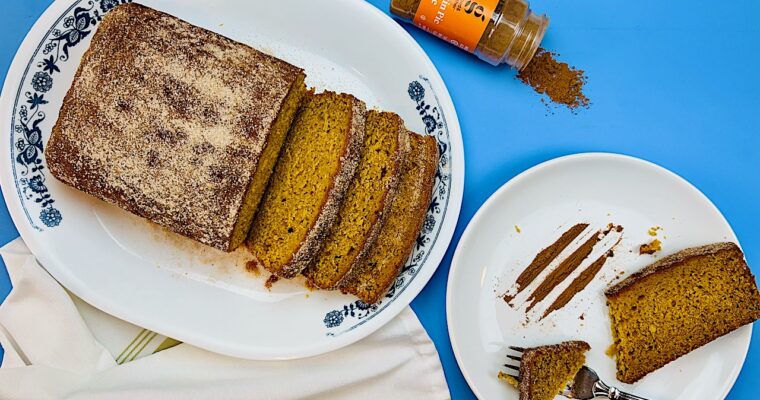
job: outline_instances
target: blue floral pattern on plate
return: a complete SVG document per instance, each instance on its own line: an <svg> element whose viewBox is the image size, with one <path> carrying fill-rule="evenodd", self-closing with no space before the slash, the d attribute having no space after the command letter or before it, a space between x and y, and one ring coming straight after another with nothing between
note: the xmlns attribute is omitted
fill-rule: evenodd
<svg viewBox="0 0 760 400"><path fill-rule="evenodd" d="M424 125L425 134L434 136L437 140L439 148L439 163L435 178L434 191L422 228L412 252L407 262L386 294L379 302L369 305L360 300L345 305L341 308L327 312L324 317L323 322L328 331L327 336L337 336L353 329L370 319L385 308L402 292L415 277L420 267L424 262L439 232L448 201L451 182L449 159L449 133L445 118L441 109L437 98L428 79L420 75L419 80L412 81L408 86L407 92L411 100L416 103L416 109ZM355 323L342 331L338 331L342 324L349 319L353 319Z"/></svg>
<svg viewBox="0 0 760 400"><path fill-rule="evenodd" d="M73 73L78 63L68 63L71 50L92 34L104 15L120 4L129 3L133 0L80 0L74 2L55 22L43 38L28 63L17 92L11 122L11 167L22 207L31 226L38 231L59 226L63 220L63 214L55 205L55 201L46 182L46 167L44 159L44 144L52 127L51 121L46 120L47 106L52 103L50 93L62 71ZM370 305L358 300L346 304L325 314L322 321L328 336L336 336L354 329L370 320L389 305L408 286L424 263L440 232L450 194L451 174L448 127L437 97L429 80L424 75L408 84L407 93L409 98L416 106L425 134L435 136L440 150L439 167L436 174L433 197L421 231L409 259L394 283L382 300L375 304ZM60 105L60 100L52 99L54 104Z"/></svg>
<svg viewBox="0 0 760 400"><path fill-rule="evenodd" d="M43 156L43 136L50 134L45 129L53 128L46 121L45 110L50 101L45 97L54 86L56 74L60 74L62 66L69 58L69 51L92 33L95 26L101 20L103 15L120 4L131 2L131 0L83 0L73 4L54 24L39 45L32 58L28 63L15 99L13 117L11 123L11 149L12 167L22 207L32 227L40 231L44 230L31 215L36 211L40 222L47 228L53 228L61 224L63 217L61 211L54 206L55 202L46 183L46 168Z"/></svg>

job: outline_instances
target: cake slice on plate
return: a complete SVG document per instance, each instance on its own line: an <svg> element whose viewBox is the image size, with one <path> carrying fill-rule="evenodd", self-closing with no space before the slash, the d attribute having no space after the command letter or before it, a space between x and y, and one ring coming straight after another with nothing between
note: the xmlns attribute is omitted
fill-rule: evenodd
<svg viewBox="0 0 760 400"><path fill-rule="evenodd" d="M391 207L388 217L368 255L361 261L341 283L340 287L343 292L354 294L367 304L377 303L394 282L407 260L417 239L430 204L438 163L439 152L437 143L434 137L410 133L411 150L405 161L399 191Z"/></svg>
<svg viewBox="0 0 760 400"><path fill-rule="evenodd" d="M284 278L292 278L310 264L321 247L337 216L342 201L357 168L364 139L366 114L365 104L351 95L325 92L309 96L302 105L291 129L258 212L252 224L247 244L256 261L270 272Z"/></svg>
<svg viewBox="0 0 760 400"><path fill-rule="evenodd" d="M193 239L225 251L231 251L244 241L252 219L298 105L305 92L304 74L301 69L242 44L147 7L132 3L119 6L104 16L80 64L45 149L47 165L53 175L62 182Z"/></svg>
<svg viewBox="0 0 760 400"><path fill-rule="evenodd" d="M672 361L713 340L760 318L760 295L754 278L739 247L735 243L723 242L687 249L663 258L627 278L606 291L607 302L611 319L617 366L617 379L626 383L632 383Z"/></svg>
<svg viewBox="0 0 760 400"><path fill-rule="evenodd" d="M498 377L516 387L519 391L519 400L552 400L565 389L585 363L585 353L590 350L589 344L583 341L569 341L558 344L524 349L520 362L518 380L506 373L499 372Z"/></svg>
<svg viewBox="0 0 760 400"><path fill-rule="evenodd" d="M398 189L403 164L409 149L409 136L400 117L394 113L374 111L368 111L366 123L366 134L358 168L340 209L337 221L315 260L303 273L315 287L326 289L335 288L366 255L374 243L387 216Z"/></svg>

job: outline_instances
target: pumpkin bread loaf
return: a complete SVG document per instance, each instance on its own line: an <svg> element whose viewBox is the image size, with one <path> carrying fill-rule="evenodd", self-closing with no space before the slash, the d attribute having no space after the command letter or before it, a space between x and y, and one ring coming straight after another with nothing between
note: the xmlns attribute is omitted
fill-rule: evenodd
<svg viewBox="0 0 760 400"><path fill-rule="evenodd" d="M252 224L247 244L257 262L272 273L284 278L292 278L303 270L314 258L335 220L343 198L356 171L365 134L365 104L351 95L325 92L320 94L310 95L303 103L294 122L274 171L260 208Z"/></svg>
<svg viewBox="0 0 760 400"><path fill-rule="evenodd" d="M366 134L358 168L341 207L337 221L316 259L303 273L315 287L326 289L335 288L359 260L363 259L377 237L397 192L404 160L409 150L409 136L400 117L394 113L373 111L369 111L366 120Z"/></svg>
<svg viewBox="0 0 760 400"><path fill-rule="evenodd" d="M105 14L77 71L71 88L66 95L45 151L48 169L60 181L186 236L225 251L231 251L244 241L252 218L305 89L303 70L244 45L161 12L136 4L124 4Z"/></svg>
<svg viewBox="0 0 760 400"><path fill-rule="evenodd" d="M519 374L519 384L504 373L499 373L499 377L518 387L520 400L552 400L572 381L585 362L585 353L590 350L589 344L582 341L569 341L558 344L529 348L524 351L520 361Z"/></svg>
<svg viewBox="0 0 760 400"><path fill-rule="evenodd" d="M760 296L754 277L751 273L738 246L733 243L717 243L704 246L686 249L666 257L650 265L607 290L606 295L610 313L617 365L617 379L626 383L632 383L697 348L744 325L751 323L760 317Z"/></svg>
<svg viewBox="0 0 760 400"><path fill-rule="evenodd" d="M340 285L342 291L356 295L367 304L375 303L380 299L394 282L409 256L418 236L430 202L439 158L438 146L434 137L418 135L410 132L411 150L404 163L399 191L391 207L388 217L379 234L377 239L365 258L357 265Z"/></svg>

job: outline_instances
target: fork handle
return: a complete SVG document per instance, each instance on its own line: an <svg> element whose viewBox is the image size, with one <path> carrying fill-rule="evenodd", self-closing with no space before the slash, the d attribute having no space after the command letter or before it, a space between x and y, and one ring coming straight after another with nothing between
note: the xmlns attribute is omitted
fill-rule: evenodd
<svg viewBox="0 0 760 400"><path fill-rule="evenodd" d="M600 397L604 397L605 395L608 399L615 400L646 400L648 399L618 390L618 389L610 386L599 380L594 386L593 392L595 396Z"/></svg>

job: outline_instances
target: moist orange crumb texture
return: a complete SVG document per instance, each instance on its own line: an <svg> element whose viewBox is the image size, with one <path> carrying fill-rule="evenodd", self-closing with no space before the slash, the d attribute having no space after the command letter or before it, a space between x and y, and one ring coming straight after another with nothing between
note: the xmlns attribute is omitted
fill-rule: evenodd
<svg viewBox="0 0 760 400"><path fill-rule="evenodd" d="M650 255L655 253L661 250L662 248L661 244L662 245L661 241L657 239L653 239L650 243L642 244L639 248L639 253L642 254L648 254Z"/></svg>
<svg viewBox="0 0 760 400"><path fill-rule="evenodd" d="M502 371L499 371L497 377L501 380L505 381L506 382L510 385L516 388L519 386L519 381L518 381L512 376Z"/></svg>
<svg viewBox="0 0 760 400"><path fill-rule="evenodd" d="M434 137L411 134L411 150L405 162L399 190L391 208L390 213L374 245L365 259L355 267L355 271L340 288L345 292L352 293L368 304L376 303L393 283L408 257L418 235L432 195L432 189L438 162L438 147Z"/></svg>
<svg viewBox="0 0 760 400"><path fill-rule="evenodd" d="M341 200L354 173L364 133L364 105L351 96L327 92L311 96L304 102L294 123L276 166L258 213L254 219L247 244L256 259L269 271L283 277L291 277L301 271L313 256L325 234L334 221Z"/></svg>
<svg viewBox="0 0 760 400"><path fill-rule="evenodd" d="M240 210L239 217L235 225L231 240L231 248L235 248L242 244L246 238L250 228L252 220L260 202L281 150L294 117L306 91L304 76L299 76L291 88L279 113L272 126L271 131L256 168L256 171L247 190Z"/></svg>
<svg viewBox="0 0 760 400"><path fill-rule="evenodd" d="M760 317L760 297L755 281L738 246L732 243L719 243L711 245L688 249L664 258L607 290L607 297L617 360L617 378L624 383L632 383L683 355Z"/></svg>
<svg viewBox="0 0 760 400"><path fill-rule="evenodd" d="M332 229L314 263L305 270L304 274L314 286L327 289L335 287L367 251L374 242L396 192L403 160L409 149L408 137L402 120L398 115L386 112L370 111L367 115L365 139L358 168L341 207L336 224Z"/></svg>
<svg viewBox="0 0 760 400"><path fill-rule="evenodd" d="M536 347L524 351L520 365L520 382L519 386L520 400L553 400L575 376L585 362L585 353L591 348L586 342L578 341L571 341L555 345Z"/></svg>

